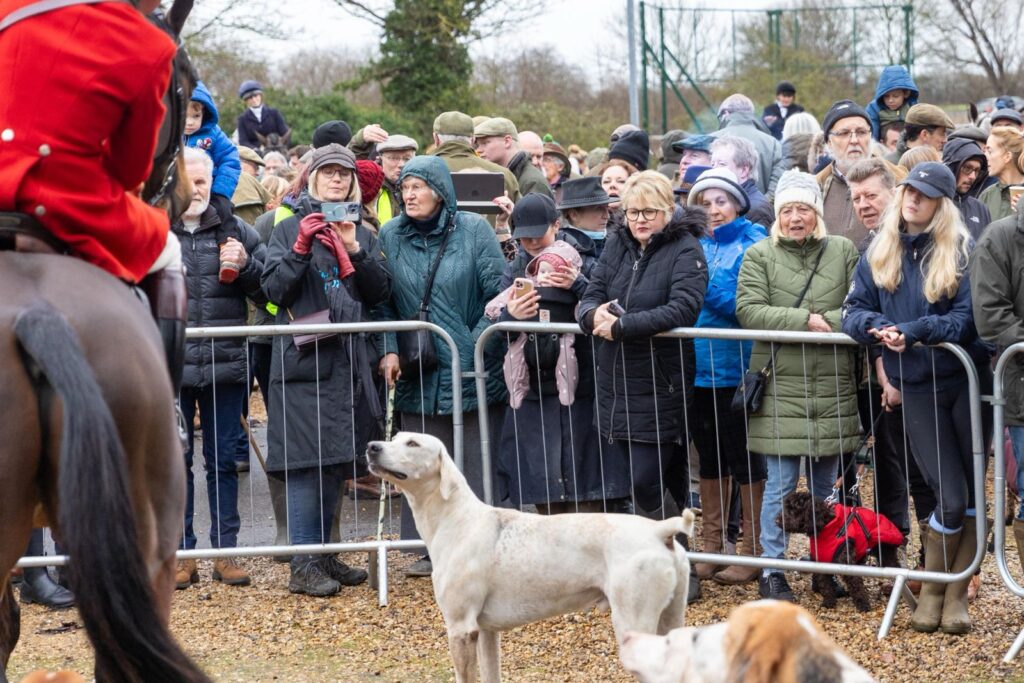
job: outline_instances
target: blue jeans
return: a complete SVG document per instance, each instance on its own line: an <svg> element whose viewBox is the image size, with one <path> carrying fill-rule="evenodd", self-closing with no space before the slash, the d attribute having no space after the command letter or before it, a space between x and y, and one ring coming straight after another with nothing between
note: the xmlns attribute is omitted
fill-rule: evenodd
<svg viewBox="0 0 1024 683"><path fill-rule="evenodd" d="M784 558L788 542L787 536L776 523L776 518L781 511L783 498L796 489L799 479L801 462L807 460L809 487L813 496L823 498L830 496L837 477L839 456L823 457L815 459L793 456L767 455L767 476L761 512L761 531L762 557L773 558Z"/></svg>
<svg viewBox="0 0 1024 683"><path fill-rule="evenodd" d="M1016 482L1018 494L1021 498L1021 504L1016 516L1017 519L1024 520L1024 427L1016 426L1009 426L1008 428L1013 448L1014 457L1017 465ZM997 457L1000 457L1000 455L997 448Z"/></svg>
<svg viewBox="0 0 1024 683"><path fill-rule="evenodd" d="M334 512L346 473L346 465L327 465L321 469L316 467L291 470L287 471L287 521L290 543L295 544L313 544L326 543L330 538Z"/></svg>
<svg viewBox="0 0 1024 683"><path fill-rule="evenodd" d="M197 403L199 408L203 442L203 455L211 520L210 537L211 546L215 548L236 547L240 521L238 511L238 478L235 461L241 427L240 418L247 388L242 384L222 384L198 389L182 389L180 394L182 411L188 433L188 449L184 456L187 473L187 497L184 522L183 549L195 549L197 540L193 528L194 484L192 471L194 448L194 419Z"/></svg>

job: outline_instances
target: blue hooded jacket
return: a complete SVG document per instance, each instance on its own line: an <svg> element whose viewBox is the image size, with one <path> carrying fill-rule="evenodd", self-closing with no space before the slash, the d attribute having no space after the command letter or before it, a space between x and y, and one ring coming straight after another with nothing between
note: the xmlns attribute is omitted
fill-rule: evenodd
<svg viewBox="0 0 1024 683"><path fill-rule="evenodd" d="M903 89L911 91L911 96L905 101L906 105L912 106L918 103L919 91L911 75L903 65L891 65L884 68L880 76L873 99L866 107L872 129L874 139L879 139L881 133L879 111L885 107L883 100L885 94L896 89Z"/></svg>
<svg viewBox="0 0 1024 683"><path fill-rule="evenodd" d="M709 278L703 305L696 323L697 328L738 329L742 327L736 316L736 297L738 277L744 254L749 247L767 237L766 229L742 216L715 229L711 235L705 234L700 239L708 266ZM722 388L738 386L749 363L753 343L749 341L695 339L696 373L695 386L710 388Z"/></svg>
<svg viewBox="0 0 1024 683"><path fill-rule="evenodd" d="M904 334L907 347L902 355L883 347L882 355L885 371L893 384L903 392L930 392L947 388L967 380L962 362L946 350L934 349L934 363L931 349L913 344L934 345L945 342L961 345L976 363L988 362L991 350L978 336L973 317L969 278L966 265L962 269L958 290L952 299L945 297L934 303L929 303L924 296L924 275L922 264L931 248L932 233L926 232L915 235L901 234L902 278L895 291L891 293L875 284L866 254L858 264L853 283L842 308L842 331L861 344L872 345L879 343L867 330L884 328L894 325Z"/></svg>
<svg viewBox="0 0 1024 683"><path fill-rule="evenodd" d="M238 151L230 139L219 127L219 114L211 95L202 82L197 82L191 97L191 101L200 103L204 108L203 123L196 132L186 136L185 142L187 146L202 149L210 155L214 163L213 178L211 192L224 196L230 199L234 193L241 171L240 161Z"/></svg>

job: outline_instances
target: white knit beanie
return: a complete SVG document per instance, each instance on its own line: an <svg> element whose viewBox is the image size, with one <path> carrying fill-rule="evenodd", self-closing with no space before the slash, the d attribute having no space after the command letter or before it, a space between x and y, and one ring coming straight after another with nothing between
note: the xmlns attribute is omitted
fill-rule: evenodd
<svg viewBox="0 0 1024 683"><path fill-rule="evenodd" d="M819 217L823 219L823 201L821 191L816 177L810 174L795 169L791 169L782 174L776 186L774 198L774 207L776 219L784 205L795 203L802 203L814 208Z"/></svg>

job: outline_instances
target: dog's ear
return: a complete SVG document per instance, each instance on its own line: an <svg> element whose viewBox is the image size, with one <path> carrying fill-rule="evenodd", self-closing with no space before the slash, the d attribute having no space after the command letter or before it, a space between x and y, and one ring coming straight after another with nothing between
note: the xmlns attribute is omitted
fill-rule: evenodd
<svg viewBox="0 0 1024 683"><path fill-rule="evenodd" d="M454 475L457 469L454 463L449 455L445 446L442 443L439 450L440 468L440 492L443 500L448 500L456 491L458 487L458 480Z"/></svg>

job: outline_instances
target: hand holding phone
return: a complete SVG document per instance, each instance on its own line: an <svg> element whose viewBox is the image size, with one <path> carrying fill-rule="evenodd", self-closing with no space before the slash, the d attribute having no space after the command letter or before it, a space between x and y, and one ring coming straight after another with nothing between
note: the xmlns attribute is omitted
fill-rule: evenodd
<svg viewBox="0 0 1024 683"><path fill-rule="evenodd" d="M345 222L358 223L361 218L361 207L359 203L355 202L324 202L322 205L322 212L324 216L324 220L329 223Z"/></svg>
<svg viewBox="0 0 1024 683"><path fill-rule="evenodd" d="M513 292L512 294L513 298L519 298L528 294L534 290L534 284L529 278L515 278L513 285Z"/></svg>
<svg viewBox="0 0 1024 683"><path fill-rule="evenodd" d="M621 317L626 314L625 310L619 303L617 299L609 302L608 307L608 311L617 317Z"/></svg>

